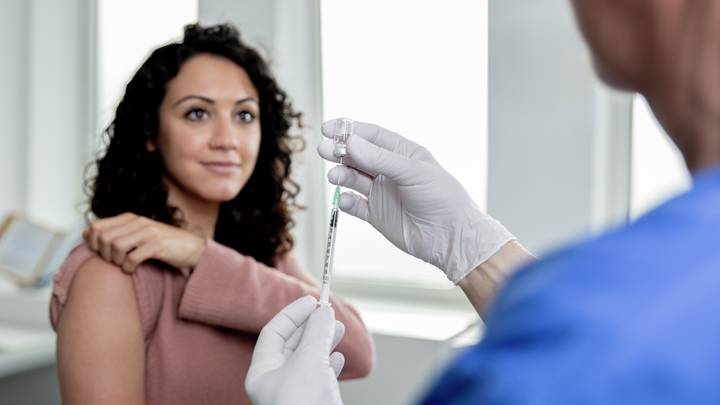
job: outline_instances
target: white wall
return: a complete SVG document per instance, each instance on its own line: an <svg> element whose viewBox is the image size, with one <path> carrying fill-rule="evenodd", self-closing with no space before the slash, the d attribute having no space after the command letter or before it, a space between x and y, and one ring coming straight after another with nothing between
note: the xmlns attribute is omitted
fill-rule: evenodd
<svg viewBox="0 0 720 405"><path fill-rule="evenodd" d="M4 91L0 106L4 112L6 124L0 130L0 216L11 210L20 210L58 226L65 226L78 220L81 214L76 206L83 198L81 186L84 163L88 157L87 138L91 133L91 93L92 73L90 56L92 51L91 0L70 0L63 2L48 0L5 0L3 4L2 34L11 40L2 41L2 62L0 66L0 82Z"/></svg>
<svg viewBox="0 0 720 405"><path fill-rule="evenodd" d="M605 223L617 217L627 216L627 187L609 180L628 178L627 159L629 155L630 95L610 95L595 79L588 51L576 27L568 0L489 0L489 167L488 212L503 223L531 251L545 253L573 240L588 236L599 223ZM614 165L625 167L624 172L607 179L597 175L597 171ZM598 119L617 118L621 120L607 125L599 125ZM606 145L604 152L593 147L597 143ZM596 139L610 136L616 139Z"/></svg>
<svg viewBox="0 0 720 405"><path fill-rule="evenodd" d="M91 112L90 108L92 75L90 60L92 49L91 20L92 0L3 0L0 9L4 21L0 25L0 108L3 118L0 127L0 218L12 211L24 211L38 218L60 227L73 223L81 217L75 205L82 200L81 186L84 161L88 154L87 141L90 134ZM0 404L60 404L61 400L55 366L48 366L0 378Z"/></svg>
<svg viewBox="0 0 720 405"><path fill-rule="evenodd" d="M0 42L0 53L3 57L0 63L0 111L4 112L4 123L0 128L0 216L9 211L24 209L27 199L26 191L27 173L25 164L27 153L27 109L28 99L27 95L29 54L28 49L29 41L28 37L29 3L21 0L3 1L1 8L4 21L0 26L0 37L7 39Z"/></svg>
<svg viewBox="0 0 720 405"><path fill-rule="evenodd" d="M95 145L105 147L105 140L101 141L100 133L113 121L119 103L124 95L127 84L154 49L182 38L184 25L197 22L197 0L94 0L97 4L97 51L96 55L97 77L97 119ZM127 30L131 25L133 30Z"/></svg>
<svg viewBox="0 0 720 405"><path fill-rule="evenodd" d="M488 212L503 222L533 252L546 253L574 240L592 235L610 225L626 222L629 200L629 166L631 95L611 91L597 81L592 69L589 52L577 29L569 2L565 0L489 0L489 161ZM322 257L312 253L322 250L325 212L320 209L326 206L321 184L325 181L322 165L314 151L319 135L321 96L321 76L318 42L318 0L292 1L288 0L256 1L200 0L199 19L204 24L233 21L248 42L261 48L273 61L272 68L310 124L305 134L308 144L307 151L299 158L298 177L302 183L301 199L310 209L298 217L296 255L311 271L320 270Z"/></svg>
<svg viewBox="0 0 720 405"><path fill-rule="evenodd" d="M630 216L633 221L668 200L692 188L692 178L682 154L656 119L644 97L638 94L634 99L632 160L631 197Z"/></svg>

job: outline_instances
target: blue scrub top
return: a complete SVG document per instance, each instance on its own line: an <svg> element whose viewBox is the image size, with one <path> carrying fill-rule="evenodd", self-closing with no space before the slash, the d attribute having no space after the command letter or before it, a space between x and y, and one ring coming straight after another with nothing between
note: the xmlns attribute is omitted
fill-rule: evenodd
<svg viewBox="0 0 720 405"><path fill-rule="evenodd" d="M511 279L491 310L484 339L452 364L426 398L423 404L537 404L550 405L637 404L720 404L720 165L695 175L693 190L666 203L625 228L566 250L522 270Z"/></svg>

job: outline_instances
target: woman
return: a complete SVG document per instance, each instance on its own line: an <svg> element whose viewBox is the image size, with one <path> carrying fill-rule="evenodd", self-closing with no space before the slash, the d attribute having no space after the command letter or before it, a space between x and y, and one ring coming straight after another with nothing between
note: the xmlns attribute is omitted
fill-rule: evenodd
<svg viewBox="0 0 720 405"><path fill-rule="evenodd" d="M307 293L319 296L319 285L290 255L293 242L289 230L297 187L290 179L291 141L288 131L293 121L299 118L258 54L243 44L233 27L225 25L206 28L187 26L183 41L156 49L131 80L106 133L110 139L105 156L97 162L98 173L92 187L91 210L99 217L84 234L88 242L74 249L56 276L50 316L58 334L58 372L64 403L200 404L249 403L243 384L257 336L262 327L284 306ZM332 304L347 333L336 349L345 355L347 363L339 378L354 378L368 375L373 363L372 342L356 311L334 296Z"/></svg>

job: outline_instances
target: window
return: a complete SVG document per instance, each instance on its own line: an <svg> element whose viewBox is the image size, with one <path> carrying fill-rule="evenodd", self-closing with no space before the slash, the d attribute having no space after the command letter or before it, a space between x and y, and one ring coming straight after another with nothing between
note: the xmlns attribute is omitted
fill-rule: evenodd
<svg viewBox="0 0 720 405"><path fill-rule="evenodd" d="M482 208L486 206L487 178L487 1L467 0L442 3L442 13L438 13L438 2L417 1L409 8L407 2L399 0L363 0L343 1L323 0L321 4L322 55L324 119L347 117L355 120L379 124L429 148L440 163L462 183ZM334 266L335 279L372 281L435 288L449 288L453 285L436 268L401 252L364 221L346 216L341 222ZM331 201L333 187L328 184L327 201Z"/></svg>
<svg viewBox="0 0 720 405"><path fill-rule="evenodd" d="M107 126L113 118L117 106L131 77L154 49L164 44L182 38L183 26L198 21L198 0L126 0L122 1L100 0L98 4L98 47L98 87L99 129Z"/></svg>
<svg viewBox="0 0 720 405"><path fill-rule="evenodd" d="M645 99L640 95L635 95L633 105L631 176L630 219L634 220L671 198L691 188L691 178L681 153L656 120Z"/></svg>

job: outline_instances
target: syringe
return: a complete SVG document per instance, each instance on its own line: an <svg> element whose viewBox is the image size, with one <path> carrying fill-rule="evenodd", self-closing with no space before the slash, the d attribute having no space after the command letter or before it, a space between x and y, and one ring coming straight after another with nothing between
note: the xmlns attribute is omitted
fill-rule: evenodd
<svg viewBox="0 0 720 405"><path fill-rule="evenodd" d="M339 169L338 171L338 179L332 204L330 225L326 247L325 263L323 273L323 277L320 300L320 305L330 306L329 299L329 289L331 278L333 265L335 242L337 234L337 225L339 214L340 197L339 176ZM334 156L340 158L340 163L342 166L342 161L348 154L346 145L347 139L353 132L354 122L352 119L343 118L337 120L335 124L334 137L335 145Z"/></svg>
<svg viewBox="0 0 720 405"><path fill-rule="evenodd" d="M321 305L330 306L329 299L330 284L332 272L332 268L334 256L335 240L337 233L337 223L339 214L340 192L339 184L335 190L332 206L330 224L326 248L325 263L323 273L321 295L319 301Z"/></svg>

